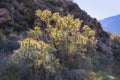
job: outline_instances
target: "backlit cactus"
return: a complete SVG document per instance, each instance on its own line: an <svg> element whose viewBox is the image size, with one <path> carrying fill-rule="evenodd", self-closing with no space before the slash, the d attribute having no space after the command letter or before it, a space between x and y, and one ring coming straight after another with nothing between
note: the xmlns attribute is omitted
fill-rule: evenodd
<svg viewBox="0 0 120 80"><path fill-rule="evenodd" d="M97 43L97 39L95 39L95 34L94 30L92 30L86 25L84 26L82 30L84 31L82 32L79 31L81 23L82 23L82 20L78 19L74 19L74 16L69 14L68 15L63 17L59 15L58 11L57 13L50 14L52 13L48 10L43 11L39 10L37 11L36 12L36 16L37 16L43 21L46 23L47 27L46 29L50 32L46 32L48 38L52 47L56 49L56 51L58 51L60 52L56 54L60 54L62 57L63 63L66 62L69 62L69 57L67 61L65 60L67 55L68 56L73 56L77 54L81 55L84 54L94 54L95 52L96 45ZM55 25L51 25L50 23L52 20L55 21ZM44 30L40 30L40 32L45 32ZM44 13L44 16L41 15ZM47 18L45 19L43 20L43 18ZM89 55L85 55L83 56L87 56ZM61 61L61 59L59 56L58 59L59 57ZM43 36L45 36L44 34Z"/></svg>
<svg viewBox="0 0 120 80"><path fill-rule="evenodd" d="M11 56L12 62L21 66L22 65L30 67L33 66L39 67L44 66L45 68L50 70L51 72L52 70L55 71L54 65L55 66L57 66L58 63L59 66L58 60L59 62L59 60L55 58L52 54L48 54L50 53L50 46L44 42L42 41L38 41L31 38L27 38L22 41L20 41L21 47L21 48L13 52L15 53ZM55 64L56 62L56 65L53 64Z"/></svg>
<svg viewBox="0 0 120 80"><path fill-rule="evenodd" d="M40 11L42 10L37 10L35 14L35 15L41 19L41 21L45 23L46 24L44 29L42 29L40 28L44 26L35 26L34 29L31 29L28 31L25 39L19 41L21 45L20 49L16 50L12 56L11 57L12 62L19 65L30 67L34 66L36 70L41 68L41 69L46 71L48 71L44 73L47 74L51 75L54 73L59 73L59 72L61 69L84 68L86 67L91 69L92 65L92 55L96 54L95 53L96 48L97 40L95 37L95 32L88 27L87 25L82 28L82 32L79 31L82 21L83 20L78 19L74 19L74 16L69 14L66 16L60 16L58 12L56 13L52 13L52 12L48 10ZM54 20L54 24L49 23ZM92 78L91 80L93 80Z"/></svg>

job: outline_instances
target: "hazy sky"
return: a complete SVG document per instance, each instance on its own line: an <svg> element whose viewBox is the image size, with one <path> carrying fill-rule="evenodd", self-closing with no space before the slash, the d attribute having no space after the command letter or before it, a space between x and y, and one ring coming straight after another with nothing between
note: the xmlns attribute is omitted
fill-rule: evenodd
<svg viewBox="0 0 120 80"><path fill-rule="evenodd" d="M79 4L80 8L84 10L93 17L97 18L98 19L102 19L107 17L112 16L119 14L120 14L120 0L72 0L75 2L78 4Z"/></svg>

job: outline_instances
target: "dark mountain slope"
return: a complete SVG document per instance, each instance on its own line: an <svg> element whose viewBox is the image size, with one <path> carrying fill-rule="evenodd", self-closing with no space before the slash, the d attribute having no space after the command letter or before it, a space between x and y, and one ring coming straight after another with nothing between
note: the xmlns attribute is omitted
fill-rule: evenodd
<svg viewBox="0 0 120 80"><path fill-rule="evenodd" d="M72 2L73 1L65 0L54 0L56 1L52 0L51 1L45 0L1 0L0 3L0 7L7 8L10 12L13 19L13 23L12 21L11 26L12 28L11 29L19 31L27 29L30 27L32 27L34 24L35 19L36 19L34 15L35 10L40 9L42 10L47 9L51 10L53 12L60 12L63 16L69 13L75 15L75 18L79 18L83 20L83 25L88 25L95 30L96 30L98 36L102 36L100 35L107 37L107 33L105 36L104 33L105 33L102 28L100 24L95 18L91 18L84 10L80 9L78 5L77 4Z"/></svg>

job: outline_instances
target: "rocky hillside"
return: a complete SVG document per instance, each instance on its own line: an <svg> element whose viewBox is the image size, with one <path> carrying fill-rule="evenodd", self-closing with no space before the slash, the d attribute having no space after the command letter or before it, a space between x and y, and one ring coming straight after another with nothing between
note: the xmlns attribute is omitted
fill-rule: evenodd
<svg viewBox="0 0 120 80"><path fill-rule="evenodd" d="M45 10L46 9L51 10L53 12L60 12L61 15L64 16L68 14L70 14L74 15L75 18L79 18L84 21L83 22L81 26L82 29L82 26L87 25L94 30L95 30L96 34L96 37L102 41L104 43L109 45L109 43L107 42L109 42L108 38L109 38L108 34L104 31L103 30L100 24L95 18L91 18L84 10L80 9L78 5L77 4L72 2L73 1L65 0L56 0L58 1L50 0L52 1L44 0L25 0L21 1L17 0L1 0L0 7L3 8L7 9L9 11L8 15L10 12L9 18L10 16L12 20L9 24L7 23L7 24L4 22L6 24L1 27L2 28L7 29L5 30L8 34L8 32L17 31L24 31L29 29L30 28L31 28L36 25L40 26L44 26L44 25L34 14L37 9ZM10 20L6 18L6 22L8 22L7 20Z"/></svg>
<svg viewBox="0 0 120 80"><path fill-rule="evenodd" d="M17 31L19 31L27 29L30 27L32 27L34 25L43 25L39 23L36 22L38 21L34 14L37 9L45 10L46 9L51 10L53 12L60 12L62 16L64 16L70 13L71 14L75 16L75 18L79 18L83 20L83 25L81 26L85 25L89 25L92 28L96 30L96 31L99 35L99 36L104 34L104 32L100 24L97 20L92 18L88 15L87 14L85 11L80 9L77 4L72 2L73 1L61 0L56 0L58 1L50 0L52 1L44 0L25 0L21 1L17 0L1 0L0 7L2 8L6 8L9 12L11 14L10 16L12 17L12 21L9 25L9 28L11 25L11 29Z"/></svg>
<svg viewBox="0 0 120 80"><path fill-rule="evenodd" d="M75 3L69 0L0 0L0 53L1 51L0 58L1 56L0 61L1 67L0 65L0 70L2 70L0 73L0 79L3 80L16 80L85 80L119 80L119 71L120 73L119 66L119 49L120 49L119 45L120 43L119 36L114 36L109 34L103 30L100 24L96 19L91 17ZM71 31L66 33L67 28L63 29L63 33L69 34L68 35L68 37L62 36L63 40L64 41L59 41L59 36L57 36L57 41L55 36L55 35L50 33L56 30L55 34L61 34L62 31L60 31L59 27L64 27L59 24L57 24L57 22L59 23L59 18L61 21L61 19L67 23L64 19L68 18L71 19L71 24L75 25L73 31L77 26L77 24L80 24L79 28L79 32L75 33ZM46 50L47 52L49 47L47 46L51 46L49 54L45 52L48 55L38 55L39 49L42 48ZM51 17L52 16L56 15L55 12L59 12L60 15L57 15L57 16L58 20L55 17L53 21ZM46 59L42 57L44 56L51 60L49 61L43 61ZM55 29L48 27L52 25ZM72 47L70 45L74 46L75 45L76 50ZM40 56L40 58L37 57L37 61L36 59L36 55ZM73 18L69 15L74 15L74 18ZM44 45L42 47L38 44L40 44ZM73 55L68 55L66 54L70 53ZM29 55L24 54L24 53L28 53ZM78 20L76 19L80 19L80 23ZM117 43L116 43L115 39L117 39ZM14 59L15 63L10 61L13 61ZM17 62L18 63L21 62L18 66ZM41 10L37 12L36 13L37 10ZM50 63L52 67L49 66ZM48 19L48 22L45 20ZM44 17L45 15L45 19L44 21ZM21 56L23 56L22 60ZM66 44L68 43L71 45ZM77 36L78 39L76 39ZM75 37L76 40L74 40ZM24 59L27 58L27 60ZM64 26L66 25L65 23ZM85 26L90 26L88 27ZM32 35L32 40L31 38ZM18 73L16 74L13 73ZM76 20L76 24L75 23ZM61 36L60 39L61 40ZM67 45L67 49L66 46Z"/></svg>

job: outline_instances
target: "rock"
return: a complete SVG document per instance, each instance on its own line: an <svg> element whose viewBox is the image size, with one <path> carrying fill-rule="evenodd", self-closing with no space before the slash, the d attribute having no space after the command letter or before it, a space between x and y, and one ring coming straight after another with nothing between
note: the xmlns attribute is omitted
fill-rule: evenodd
<svg viewBox="0 0 120 80"><path fill-rule="evenodd" d="M85 70L80 69L82 70L74 70L76 69L68 71L67 75L69 76L71 80L74 79L76 78L74 77L76 77L82 73L85 73Z"/></svg>
<svg viewBox="0 0 120 80"><path fill-rule="evenodd" d="M101 52L111 55L109 54L113 55L112 50L112 48L111 47L106 45L106 44L101 41L99 41L97 45L100 52Z"/></svg>
<svg viewBox="0 0 120 80"><path fill-rule="evenodd" d="M83 70L85 69L74 69L69 71L68 71L67 75L69 76L69 80L94 80L96 78L96 74L94 72Z"/></svg>
<svg viewBox="0 0 120 80"><path fill-rule="evenodd" d="M60 74L58 74L55 78L55 80L63 80Z"/></svg>
<svg viewBox="0 0 120 80"><path fill-rule="evenodd" d="M33 25L36 26L42 27L42 23L40 19L38 18L36 18Z"/></svg>
<svg viewBox="0 0 120 80"><path fill-rule="evenodd" d="M12 19L8 10L4 8L1 8L0 11L0 27L5 25L12 20Z"/></svg>
<svg viewBox="0 0 120 80"><path fill-rule="evenodd" d="M11 51L16 50L20 48L20 44L16 41L8 40L8 47Z"/></svg>

